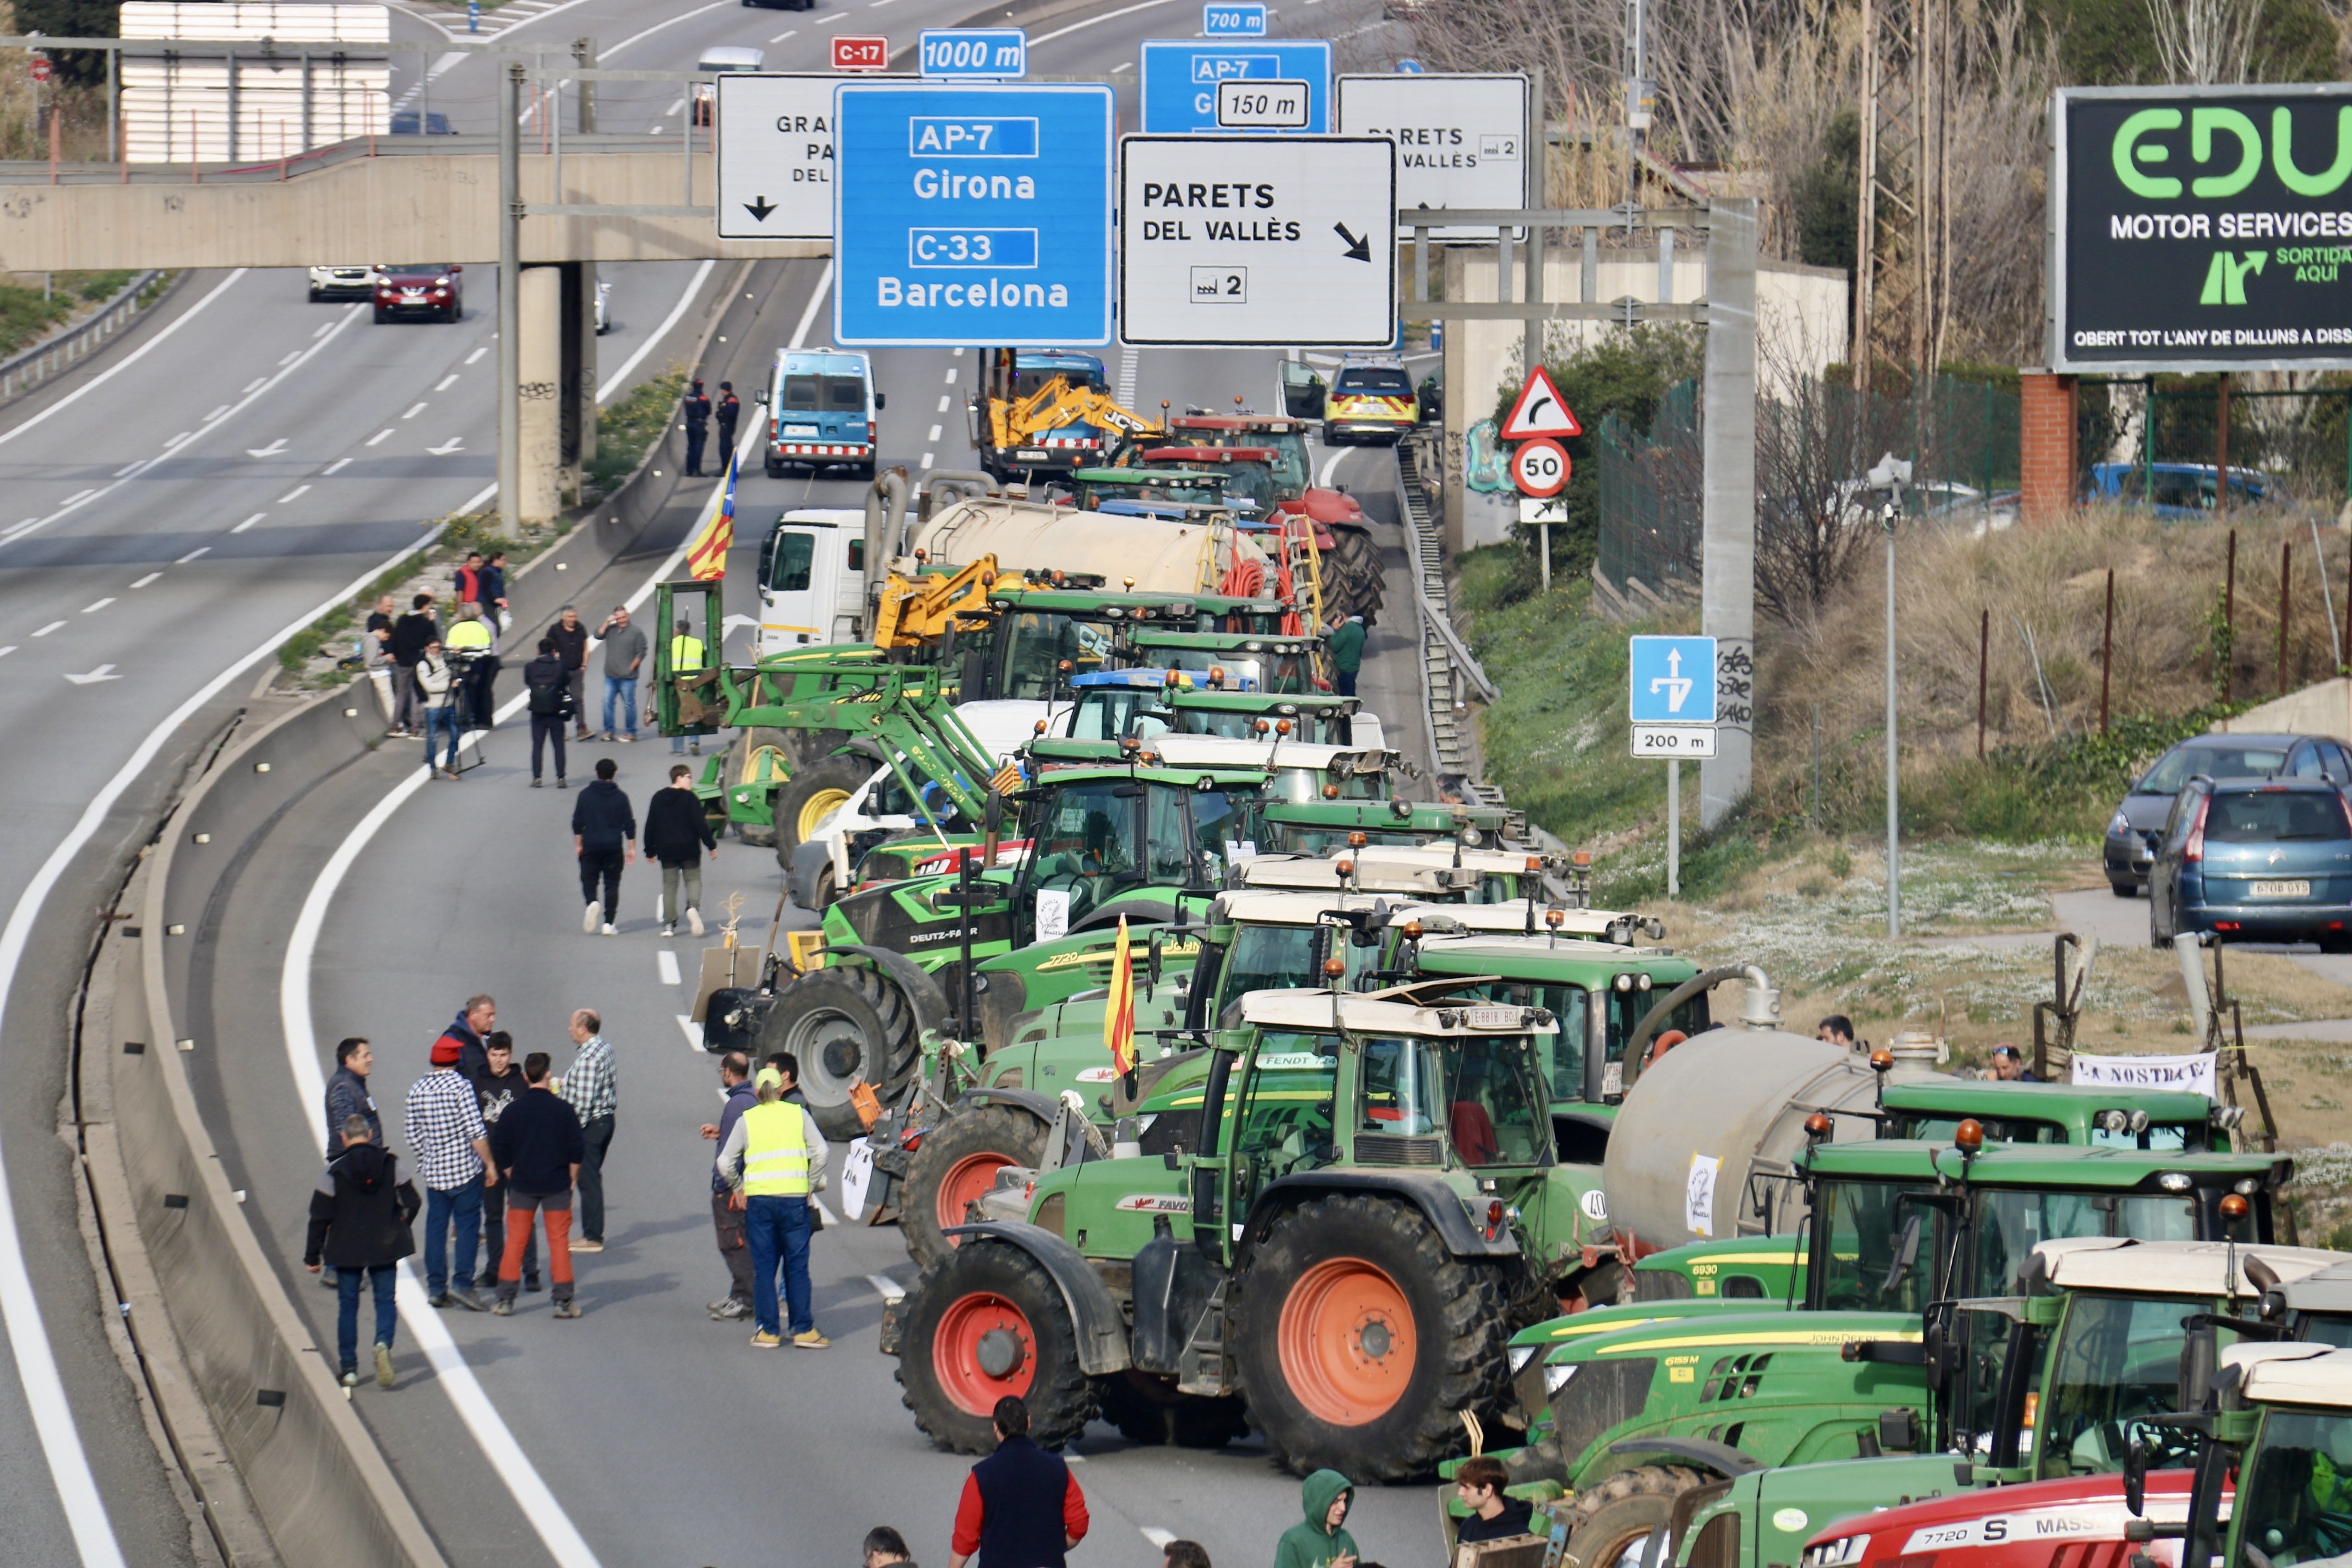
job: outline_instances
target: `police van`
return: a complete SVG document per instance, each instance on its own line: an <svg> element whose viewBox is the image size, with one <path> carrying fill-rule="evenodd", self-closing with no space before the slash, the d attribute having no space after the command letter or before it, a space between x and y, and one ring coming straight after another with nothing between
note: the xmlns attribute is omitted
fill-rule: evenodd
<svg viewBox="0 0 2352 1568"><path fill-rule="evenodd" d="M877 435L877 416L885 405L885 395L875 390L870 360L864 352L838 349L785 350L777 353L768 397L770 427L765 468L769 477L779 478L796 466L814 472L826 468L849 466L865 479L874 478Z"/></svg>
<svg viewBox="0 0 2352 1568"><path fill-rule="evenodd" d="M758 655L762 658L806 645L863 641L865 513L851 509L805 509L785 511L772 527L762 543L760 566L761 621L756 640Z"/></svg>

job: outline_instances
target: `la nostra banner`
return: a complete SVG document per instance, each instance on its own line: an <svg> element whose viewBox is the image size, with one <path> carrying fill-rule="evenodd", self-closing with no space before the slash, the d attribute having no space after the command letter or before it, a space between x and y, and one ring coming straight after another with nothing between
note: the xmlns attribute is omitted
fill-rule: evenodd
<svg viewBox="0 0 2352 1568"><path fill-rule="evenodd" d="M2352 84L2271 87L2067 89L2053 95L2050 252L2050 357L2053 367L2084 373L2352 367Z"/></svg>

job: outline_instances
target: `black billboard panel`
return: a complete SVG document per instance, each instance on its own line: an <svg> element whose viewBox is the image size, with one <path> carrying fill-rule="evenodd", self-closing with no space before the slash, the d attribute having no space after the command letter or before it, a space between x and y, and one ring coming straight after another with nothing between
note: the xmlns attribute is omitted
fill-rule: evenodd
<svg viewBox="0 0 2352 1568"><path fill-rule="evenodd" d="M2352 367L2352 83L2268 87L2067 89L2054 94L2049 268L2051 365L2075 372Z"/></svg>

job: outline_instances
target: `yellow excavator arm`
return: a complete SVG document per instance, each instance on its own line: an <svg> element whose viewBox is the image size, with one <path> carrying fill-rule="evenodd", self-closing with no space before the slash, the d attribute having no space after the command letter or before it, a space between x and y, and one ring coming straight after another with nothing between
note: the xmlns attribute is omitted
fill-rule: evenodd
<svg viewBox="0 0 2352 1568"><path fill-rule="evenodd" d="M1123 432L1138 441L1164 437L1165 431L1158 423L1124 408L1106 393L1056 374L1027 396L1008 402L992 398L989 405L993 443L999 449L1032 443L1044 433L1078 424Z"/></svg>
<svg viewBox="0 0 2352 1568"><path fill-rule="evenodd" d="M995 555L989 553L950 575L938 574L910 578L892 573L881 592L873 642L877 648L912 647L939 638L956 617L986 617L990 588L1001 574Z"/></svg>

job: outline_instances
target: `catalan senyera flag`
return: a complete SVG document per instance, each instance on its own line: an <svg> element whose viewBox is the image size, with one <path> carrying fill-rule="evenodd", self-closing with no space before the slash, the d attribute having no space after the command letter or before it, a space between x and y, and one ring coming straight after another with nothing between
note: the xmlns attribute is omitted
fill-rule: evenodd
<svg viewBox="0 0 2352 1568"><path fill-rule="evenodd" d="M1104 1038L1113 1058L1114 1068L1122 1076L1133 1072L1135 1065L1135 1028L1132 960L1127 921L1122 914L1117 934L1105 1016Z"/></svg>
<svg viewBox="0 0 2352 1568"><path fill-rule="evenodd" d="M720 509L688 549L688 561L691 577L698 581L711 581L724 578L727 554L732 546L739 466L736 455L730 452L729 472Z"/></svg>

